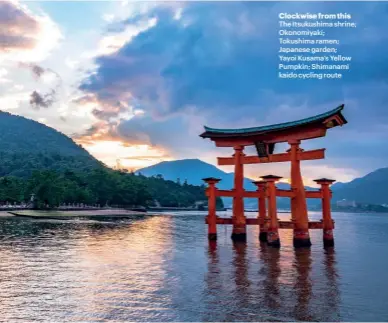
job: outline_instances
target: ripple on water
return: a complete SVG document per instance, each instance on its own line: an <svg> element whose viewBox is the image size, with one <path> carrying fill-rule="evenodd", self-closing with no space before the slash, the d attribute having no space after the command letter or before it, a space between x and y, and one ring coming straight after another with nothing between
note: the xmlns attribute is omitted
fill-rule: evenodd
<svg viewBox="0 0 388 323"><path fill-rule="evenodd" d="M218 242L208 244L203 214L174 215L112 221L49 221L12 218L0 218L0 316L5 321L21 320L80 321L114 320L139 321L344 321L379 321L387 318L388 281L384 279L388 268L388 261L383 256L388 248L388 215L336 214L336 250L322 250L321 231L311 231L312 248L296 250L292 247L292 231L281 230L281 250L270 248L258 241L258 227L249 227L247 244L230 241L230 227L218 226ZM319 214L312 214L312 218L319 218Z"/></svg>

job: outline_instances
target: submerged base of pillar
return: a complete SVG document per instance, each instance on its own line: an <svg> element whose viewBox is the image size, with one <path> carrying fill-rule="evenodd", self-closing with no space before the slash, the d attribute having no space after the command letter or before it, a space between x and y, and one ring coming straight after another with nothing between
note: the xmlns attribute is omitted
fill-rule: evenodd
<svg viewBox="0 0 388 323"><path fill-rule="evenodd" d="M267 242L268 246L276 248L280 248L280 239L278 239L271 241L272 242L268 241Z"/></svg>
<svg viewBox="0 0 388 323"><path fill-rule="evenodd" d="M333 230L331 229L324 229L323 232L323 239L324 247L333 247L334 245L334 241Z"/></svg>
<svg viewBox="0 0 388 323"><path fill-rule="evenodd" d="M311 242L310 238L305 239L301 239L295 238L293 240L293 244L295 248L307 247L311 247Z"/></svg>
<svg viewBox="0 0 388 323"><path fill-rule="evenodd" d="M208 239L211 240L217 240L217 233L209 233L208 235Z"/></svg>
<svg viewBox="0 0 388 323"><path fill-rule="evenodd" d="M324 229L323 232L323 243L325 248L328 247L333 247L334 245L334 241L333 230L331 229Z"/></svg>
<svg viewBox="0 0 388 323"><path fill-rule="evenodd" d="M323 239L323 244L325 248L328 247L334 247L334 239Z"/></svg>
<svg viewBox="0 0 388 323"><path fill-rule="evenodd" d="M266 231L264 232L260 232L259 235L259 241L263 242L267 242L267 233Z"/></svg>
<svg viewBox="0 0 388 323"><path fill-rule="evenodd" d="M308 229L295 229L294 232L293 244L295 248L305 247L309 247L311 246L311 242L309 234Z"/></svg>
<svg viewBox="0 0 388 323"><path fill-rule="evenodd" d="M237 241L246 241L246 225L244 224L234 224L233 227L231 238L232 240Z"/></svg>
<svg viewBox="0 0 388 323"><path fill-rule="evenodd" d="M269 229L267 233L267 242L268 246L279 248L280 246L280 241L278 231L277 229Z"/></svg>
<svg viewBox="0 0 388 323"><path fill-rule="evenodd" d="M246 241L247 238L246 233L232 233L231 238L234 241Z"/></svg>

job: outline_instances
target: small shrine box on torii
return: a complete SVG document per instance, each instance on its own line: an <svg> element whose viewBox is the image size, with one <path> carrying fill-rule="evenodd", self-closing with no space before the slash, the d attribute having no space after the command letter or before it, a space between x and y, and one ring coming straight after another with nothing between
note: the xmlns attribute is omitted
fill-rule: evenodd
<svg viewBox="0 0 388 323"><path fill-rule="evenodd" d="M315 180L322 188L318 191L305 191L299 161L306 160L324 159L325 149L321 149L306 151L300 148L301 141L325 136L328 129L348 123L342 114L344 104L334 109L322 114L296 121L272 125L240 129L217 129L205 127L205 132L199 135L203 138L208 138L215 142L216 147L232 147L234 151L233 157L218 157L218 165L234 165L234 186L232 190L218 190L215 185L220 180L215 178L207 178L203 180L208 183L207 194L209 201L207 221L209 239L214 240L217 236L217 224L233 224L232 239L237 240L246 240L246 225L255 224L260 226L260 241L267 241L270 246L280 247L280 242L278 232L279 228L294 229L294 247L311 246L309 229L323 229L324 246L330 246L334 245L333 235L334 223L331 217L330 205L331 193L329 186L335 181L326 178ZM278 190L275 184L281 177L273 175L262 176L262 181L253 182L257 187L257 191L246 191L243 186L244 174L243 164L272 163L275 162L291 162L291 190ZM233 218L219 218L216 214L215 202L217 196L233 197ZM308 217L306 198L322 198L323 219L318 222L309 222ZM276 197L289 197L291 201L291 222L277 220ZM244 214L244 198L258 198L259 213L257 219L247 219ZM290 149L283 153L274 153L275 144L285 142L290 145ZM257 156L246 156L243 152L245 146L256 146Z"/></svg>

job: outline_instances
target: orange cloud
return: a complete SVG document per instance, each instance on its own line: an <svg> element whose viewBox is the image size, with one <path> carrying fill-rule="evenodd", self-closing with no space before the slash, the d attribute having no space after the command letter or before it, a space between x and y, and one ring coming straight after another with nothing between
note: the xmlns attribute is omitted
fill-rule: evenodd
<svg viewBox="0 0 388 323"><path fill-rule="evenodd" d="M134 170L152 165L165 160L172 160L163 149L146 145L135 144L131 145L127 143L117 140L107 140L87 141L89 142L75 140L80 144L94 156L110 167L115 167L119 160L123 169Z"/></svg>
<svg viewBox="0 0 388 323"><path fill-rule="evenodd" d="M139 137L124 138L117 132L116 125L105 121L99 121L94 124L83 133L73 136L73 139L87 150L94 156L109 166L115 167L118 159L123 168L130 170L134 170L152 165L162 161L171 160L172 158L164 148L151 145L148 139Z"/></svg>

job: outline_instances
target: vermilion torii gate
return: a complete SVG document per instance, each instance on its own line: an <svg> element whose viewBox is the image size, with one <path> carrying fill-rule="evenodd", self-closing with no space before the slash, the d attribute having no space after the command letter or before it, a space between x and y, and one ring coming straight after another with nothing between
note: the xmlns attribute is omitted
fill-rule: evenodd
<svg viewBox="0 0 388 323"><path fill-rule="evenodd" d="M315 180L321 187L319 191L305 191L301 171L300 161L305 160L323 159L325 149L321 149L306 151L300 148L301 141L325 136L328 129L348 123L341 112L344 108L344 104L335 109L316 116L292 122L244 129L217 129L205 127L205 132L199 135L203 138L208 138L215 142L216 147L234 147L234 154L230 157L218 157L218 165L234 165L234 186L232 190L218 190L215 185L221 180L214 178L204 178L208 185L206 193L208 197L208 215L206 220L208 224L208 238L214 241L217 237L217 224L233 224L232 239L237 240L246 240L246 225L254 224L260 226L260 241L267 241L270 246L280 247L278 228L293 229L294 233L294 247L303 247L311 245L309 233L309 229L323 229L323 238L325 247L334 245L333 235L334 223L331 217L330 203L331 197L330 185L335 181L323 178ZM272 175L262 176L262 181L253 182L257 187L257 191L245 191L243 185L245 164L270 163L275 162L291 162L291 190L285 190L277 189L275 184L281 177ZM216 200L218 196L233 197L233 218L221 218L216 215ZM322 200L323 219L318 222L309 221L308 216L306 198L318 198ZM276 197L289 197L291 201L291 221L278 221L277 214ZM259 213L256 219L247 219L244 214L244 198L258 198ZM291 146L285 153L274 153L275 144L285 142ZM245 146L256 146L257 156L246 156L243 152Z"/></svg>

